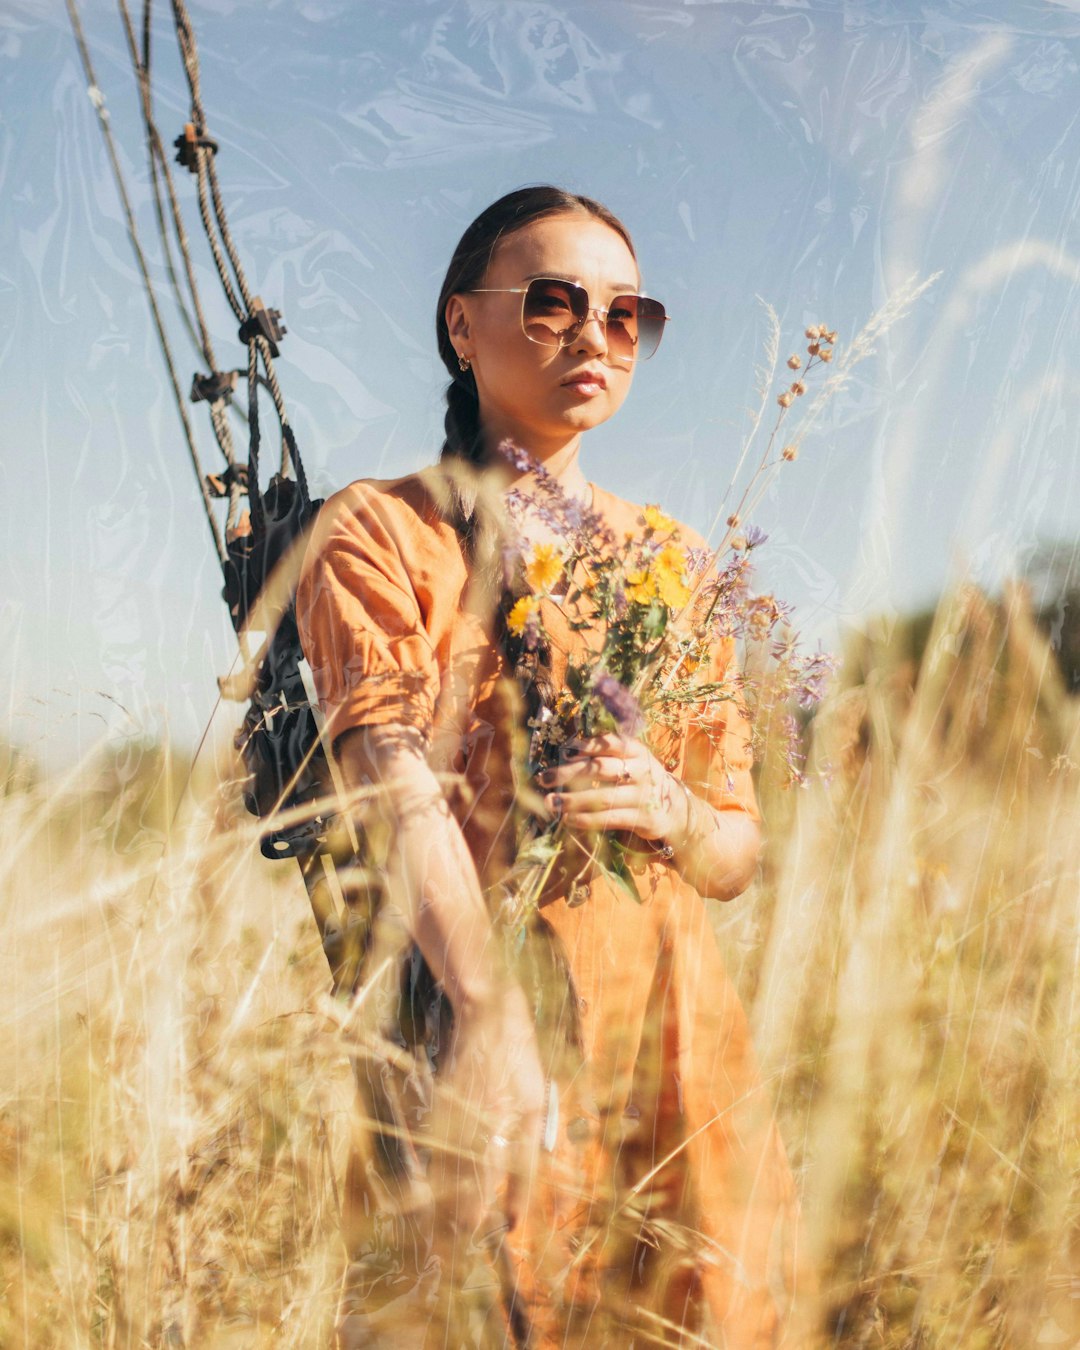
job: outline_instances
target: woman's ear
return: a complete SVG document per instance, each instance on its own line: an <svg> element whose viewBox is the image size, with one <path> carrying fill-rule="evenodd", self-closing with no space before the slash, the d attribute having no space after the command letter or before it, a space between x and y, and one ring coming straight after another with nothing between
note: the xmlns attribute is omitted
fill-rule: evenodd
<svg viewBox="0 0 1080 1350"><path fill-rule="evenodd" d="M453 294L446 302L445 317L450 340L460 356L471 356L465 348L470 339L470 326L467 301L461 295Z"/></svg>

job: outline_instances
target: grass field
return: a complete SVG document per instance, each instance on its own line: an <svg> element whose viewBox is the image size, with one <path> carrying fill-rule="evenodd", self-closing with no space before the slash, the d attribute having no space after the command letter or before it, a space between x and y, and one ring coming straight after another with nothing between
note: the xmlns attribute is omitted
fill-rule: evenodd
<svg viewBox="0 0 1080 1350"><path fill-rule="evenodd" d="M781 792L778 768L767 756L760 785L770 832L767 856L754 891L715 913L717 930L746 1003L804 1199L804 1239L820 1274L820 1299L808 1312L811 1344L902 1347L1072 1346L1080 1343L1080 908L1080 718L1018 591L996 602L964 589L944 601L918 654L906 625L882 626L854 643L837 686L815 721L809 787ZM344 1260L337 1226L352 1087L323 957L295 867L264 862L218 763L201 762L181 799L188 768L158 750L131 744L46 783L12 757L0 809L4 975L0 995L0 1339L2 1347L327 1346Z"/></svg>

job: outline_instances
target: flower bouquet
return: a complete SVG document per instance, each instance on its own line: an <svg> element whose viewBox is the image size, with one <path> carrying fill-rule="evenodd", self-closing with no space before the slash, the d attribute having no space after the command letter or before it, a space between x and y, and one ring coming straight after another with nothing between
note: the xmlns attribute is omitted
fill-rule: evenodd
<svg viewBox="0 0 1080 1350"><path fill-rule="evenodd" d="M742 526L741 509L768 470L797 456L796 443L778 449L780 430L791 405L807 391L806 377L832 361L836 334L821 326L808 330L807 364L796 354L786 364L797 375L777 397L779 412L762 459L717 549L686 542L675 522L654 505L644 507L637 532L618 539L597 512L565 492L557 480L528 453L507 443L500 448L516 471L528 476L528 488L506 494L510 530L504 558L506 584L503 609L510 656L525 694L528 734L524 770L526 782L559 763L566 744L608 732L648 739L651 728L687 717L705 722L719 701L738 700L758 735L771 714L796 700L806 709L820 698L834 662L826 653L802 654L790 626L791 609L771 595L753 591L753 555L767 539L760 529ZM534 812L524 818L504 906L513 927L520 927L533 912L556 864L568 869L568 898L571 905L587 896L587 876L598 870L635 899L640 899L627 856L631 843L617 833L606 832L571 842L561 822ZM556 599L570 627L585 638L581 653L569 657L562 688L546 688L542 675L547 642L541 600ZM709 657L719 643L734 651L756 645L769 659L753 664L732 662L729 676L709 680ZM803 779L797 720L790 710L781 714L787 737L785 757L792 783ZM544 542L529 542L530 524L542 527Z"/></svg>

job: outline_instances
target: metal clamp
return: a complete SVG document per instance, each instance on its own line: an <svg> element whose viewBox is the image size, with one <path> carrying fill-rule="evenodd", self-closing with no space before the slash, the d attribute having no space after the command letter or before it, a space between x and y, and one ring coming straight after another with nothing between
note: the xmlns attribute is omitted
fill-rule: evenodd
<svg viewBox="0 0 1080 1350"><path fill-rule="evenodd" d="M217 142L197 130L193 123L186 123L182 134L175 139L173 144L177 151L175 161L193 173L197 173L199 160L198 153L200 149L216 155L219 147Z"/></svg>
<svg viewBox="0 0 1080 1350"><path fill-rule="evenodd" d="M205 476L205 482L211 497L220 498L228 496L233 483L243 492L247 492L248 482L248 473L246 464L235 463L230 465L220 473L210 473Z"/></svg>
<svg viewBox="0 0 1080 1350"><path fill-rule="evenodd" d="M214 371L206 375L194 374L190 394L190 401L194 403L201 401L214 403L226 398L236 389L239 371Z"/></svg>
<svg viewBox="0 0 1080 1350"><path fill-rule="evenodd" d="M280 321L282 317L280 311L266 308L260 297L254 296L251 303L251 314L239 329L239 339L246 344L260 337L267 342L272 357L276 358L279 354L277 345L288 331Z"/></svg>

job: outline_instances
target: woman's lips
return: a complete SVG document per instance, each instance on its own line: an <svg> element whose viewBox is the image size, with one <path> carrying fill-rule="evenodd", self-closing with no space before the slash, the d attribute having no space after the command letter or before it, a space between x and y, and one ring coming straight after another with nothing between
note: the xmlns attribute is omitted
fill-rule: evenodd
<svg viewBox="0 0 1080 1350"><path fill-rule="evenodd" d="M562 382L562 387L585 396L592 397L606 390L606 381L601 374L593 372L583 372Z"/></svg>

